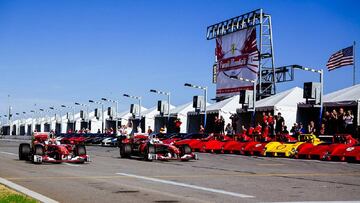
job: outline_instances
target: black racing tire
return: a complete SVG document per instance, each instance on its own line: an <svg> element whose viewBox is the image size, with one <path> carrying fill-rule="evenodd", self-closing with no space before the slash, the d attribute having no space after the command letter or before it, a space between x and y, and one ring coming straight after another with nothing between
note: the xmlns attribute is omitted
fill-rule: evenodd
<svg viewBox="0 0 360 203"><path fill-rule="evenodd" d="M43 156L44 154L44 147L42 145L38 144L34 146L34 155L36 155Z"/></svg>
<svg viewBox="0 0 360 203"><path fill-rule="evenodd" d="M79 144L81 145L76 145L75 148L75 155L77 156L86 155L87 154L86 150L85 145Z"/></svg>
<svg viewBox="0 0 360 203"><path fill-rule="evenodd" d="M129 158L132 152L132 149L131 144L121 144L120 147L120 157L123 158Z"/></svg>
<svg viewBox="0 0 360 203"><path fill-rule="evenodd" d="M56 158L54 159L59 161L62 160L61 154L60 153L56 153L54 158ZM55 163L59 163L61 162L57 162Z"/></svg>
<svg viewBox="0 0 360 203"><path fill-rule="evenodd" d="M192 153L192 150L190 146L188 145L182 145L180 148L181 156L183 156L183 155Z"/></svg>
<svg viewBox="0 0 360 203"><path fill-rule="evenodd" d="M146 150L144 154L144 159L147 161L154 161L152 160L151 158L150 160L148 155L151 154L155 154L156 152L155 146L151 144L148 144L147 148L146 146Z"/></svg>
<svg viewBox="0 0 360 203"><path fill-rule="evenodd" d="M31 149L30 144L26 143L21 143L19 146L19 151L18 156L19 154L19 160L29 160L30 155L31 151Z"/></svg>

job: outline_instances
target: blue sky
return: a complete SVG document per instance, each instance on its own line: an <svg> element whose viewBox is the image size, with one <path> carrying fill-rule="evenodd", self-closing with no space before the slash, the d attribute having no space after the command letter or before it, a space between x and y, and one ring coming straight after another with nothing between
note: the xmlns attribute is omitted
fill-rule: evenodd
<svg viewBox="0 0 360 203"><path fill-rule="evenodd" d="M360 17L357 13L360 5L360 1L252 1L207 1L203 0L193 1L109 1L94 0L72 1L34 1L0 0L0 116L6 112L7 104L7 94L11 95L10 100L15 112L30 111L37 103L37 108L63 104L69 105L78 102L86 103L87 99L96 99L107 97L120 100L120 110L126 110L132 101L121 96L124 93L141 96L146 107L153 107L162 96L149 93L149 89L153 88L171 92L173 104L178 105L191 101L192 96L203 92L183 87L184 82L209 86L209 98L215 98L215 85L211 83L215 42L206 40L205 35L207 26L240 14L259 8L272 15L275 57L276 66L298 64L315 68L324 68L330 55L340 49L350 45L354 40L360 43ZM346 67L330 72L325 71L325 93L352 85L352 67ZM318 80L318 76L310 73L296 71L295 82L279 84L278 89L283 90L296 86L302 87L303 82ZM358 79L360 83L360 74L357 74Z"/></svg>

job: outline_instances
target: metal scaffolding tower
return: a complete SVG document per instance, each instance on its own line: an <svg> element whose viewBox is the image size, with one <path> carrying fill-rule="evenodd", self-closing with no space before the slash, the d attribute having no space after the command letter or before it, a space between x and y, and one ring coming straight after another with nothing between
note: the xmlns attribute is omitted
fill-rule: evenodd
<svg viewBox="0 0 360 203"><path fill-rule="evenodd" d="M265 14L262 9L258 9L230 19L229 19L207 27L207 34L206 36L207 40L215 39L217 37L221 36L245 29L258 26L258 30L259 30L257 38L259 42L258 44L259 56L259 68L257 90L258 99L270 96L276 93L276 85L277 79L274 77L275 73L275 65L273 44L272 29L271 17L269 14Z"/></svg>

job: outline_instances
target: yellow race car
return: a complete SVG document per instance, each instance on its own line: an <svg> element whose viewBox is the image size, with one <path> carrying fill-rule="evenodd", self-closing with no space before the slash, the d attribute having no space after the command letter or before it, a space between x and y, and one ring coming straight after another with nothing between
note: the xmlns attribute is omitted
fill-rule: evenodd
<svg viewBox="0 0 360 203"><path fill-rule="evenodd" d="M310 134L302 134L298 136L298 141L294 142L281 142L273 141L275 142L270 142L265 146L264 155L265 156L286 157L294 157L296 154L299 147L304 144L310 143L313 145L317 145L321 143L320 139L315 136L316 135Z"/></svg>

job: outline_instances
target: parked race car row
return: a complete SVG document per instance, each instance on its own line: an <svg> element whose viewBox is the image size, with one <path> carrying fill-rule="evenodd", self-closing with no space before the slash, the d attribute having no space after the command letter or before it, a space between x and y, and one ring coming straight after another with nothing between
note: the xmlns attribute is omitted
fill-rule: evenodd
<svg viewBox="0 0 360 203"><path fill-rule="evenodd" d="M329 136L325 136L320 139L311 134L300 134L297 139L289 135L280 135L272 139L266 136L259 135L253 136L247 136L246 134L238 135L238 141L225 135L213 135L199 134L197 135L190 135L184 139L177 140L173 140L170 137L170 142L173 141L175 146L180 146L184 144L189 145L193 151L201 152L222 153L230 153L243 155L277 157L285 157L303 159L312 159L332 161L337 161L360 162L360 143L350 135L345 134ZM163 142L169 142L166 138Z"/></svg>
<svg viewBox="0 0 360 203"><path fill-rule="evenodd" d="M301 159L312 159L334 161L360 162L360 143L350 135L344 134L329 136L324 136L318 139L315 135L309 134L302 134L295 138L289 135L281 135L271 138L267 135L255 135L249 136L245 133L231 137L224 135L191 133L191 134L176 133L170 134L137 134L131 137L100 134L63 134L59 135L55 138L49 138L47 134L38 133L33 136L32 144L21 144L19 148L19 159L24 160L29 160L35 163L48 162L68 162L83 163L90 160L89 156L86 153L85 145L119 146L120 157L124 158L137 157L148 161L157 160L180 160L185 161L198 158L194 152L221 153L254 156L285 157Z"/></svg>
<svg viewBox="0 0 360 203"><path fill-rule="evenodd" d="M286 157L308 159L360 162L360 149L359 142L350 135L343 134L330 136L322 136L321 140L314 135L308 134L302 134L295 138L287 134L278 136L271 138L266 134L249 136L245 133L230 137L225 135L203 134L196 133L188 134L179 133L165 134L151 134L150 137L156 137L165 144L171 144L179 147L183 145L189 146L193 151L200 152L225 153L259 156ZM63 138L62 141L64 142L72 141L76 143L81 141L85 144L97 144L102 143L103 146L118 146L121 141L121 137L101 135L92 134L94 135L67 135L71 138Z"/></svg>

